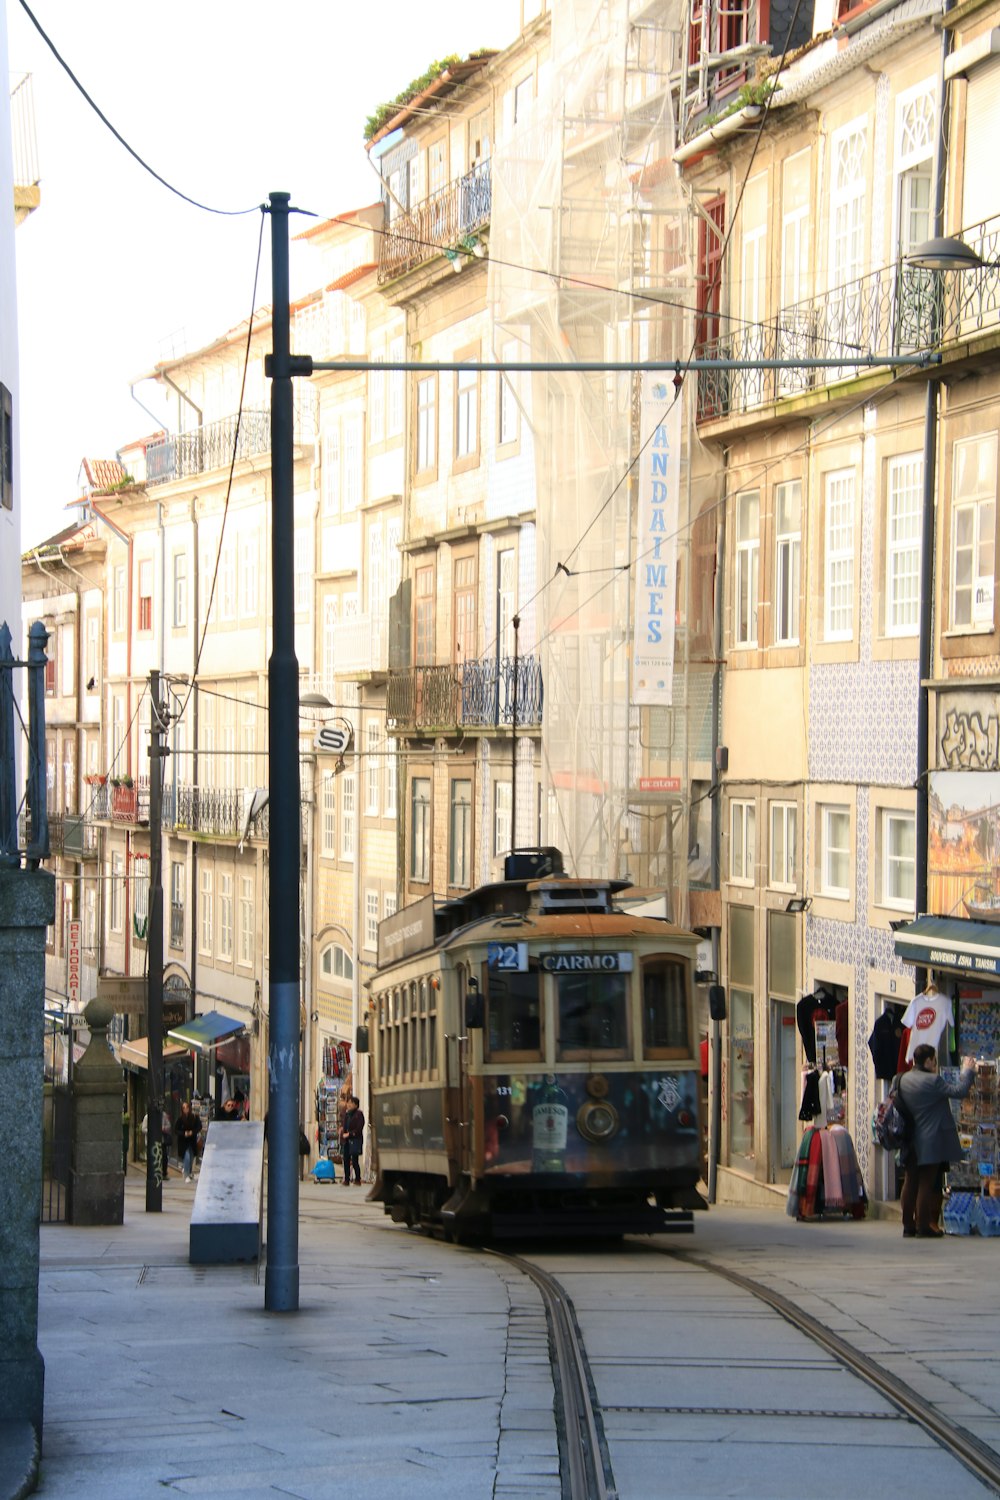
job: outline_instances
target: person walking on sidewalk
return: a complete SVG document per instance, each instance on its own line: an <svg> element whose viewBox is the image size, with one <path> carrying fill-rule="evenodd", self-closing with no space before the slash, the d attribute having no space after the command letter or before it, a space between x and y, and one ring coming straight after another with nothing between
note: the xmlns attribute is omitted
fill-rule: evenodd
<svg viewBox="0 0 1000 1500"><path fill-rule="evenodd" d="M185 1181L192 1181L194 1163L201 1126L200 1116L193 1109L187 1100L181 1102L181 1111L176 1123L178 1155L182 1158L182 1173Z"/></svg>
<svg viewBox="0 0 1000 1500"><path fill-rule="evenodd" d="M341 1133L341 1140L344 1174L343 1185L350 1185L353 1164L354 1180L357 1185L361 1185L360 1159L362 1151L365 1117L360 1108L360 1102L357 1096L351 1096L344 1118Z"/></svg>
<svg viewBox="0 0 1000 1500"><path fill-rule="evenodd" d="M943 1232L939 1224L943 1198L943 1175L950 1163L962 1159L962 1148L950 1105L951 1098L966 1098L971 1088L975 1074L975 1058L964 1058L961 1077L957 1083L948 1083L938 1075L936 1048L926 1043L916 1047L913 1054L913 1069L900 1077L897 1088L904 1109L909 1112L913 1123L912 1138L904 1154L905 1176L901 1199L904 1237L940 1238Z"/></svg>

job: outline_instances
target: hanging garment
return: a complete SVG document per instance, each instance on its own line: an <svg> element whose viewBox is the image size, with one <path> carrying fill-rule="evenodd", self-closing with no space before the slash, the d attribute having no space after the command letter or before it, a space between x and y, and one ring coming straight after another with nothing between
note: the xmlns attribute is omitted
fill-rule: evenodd
<svg viewBox="0 0 1000 1500"><path fill-rule="evenodd" d="M898 1070L898 1063L902 1030L897 1014L888 1010L877 1017L867 1044L873 1060L876 1078L882 1080L891 1080Z"/></svg>
<svg viewBox="0 0 1000 1500"><path fill-rule="evenodd" d="M837 1144L832 1130L824 1130L821 1134L821 1145L823 1180L823 1198L824 1210L828 1212L844 1212L844 1198Z"/></svg>
<svg viewBox="0 0 1000 1500"><path fill-rule="evenodd" d="M820 1116L820 1123L827 1126L835 1116L834 1093L834 1078L832 1072L824 1070L819 1079L819 1094L821 1107Z"/></svg>
<svg viewBox="0 0 1000 1500"><path fill-rule="evenodd" d="M903 1025L912 1028L905 1061L912 1062L913 1052L918 1045L928 1044L938 1050L942 1039L948 1028L954 1025L952 1000L935 989L930 989L912 999L903 1017Z"/></svg>
<svg viewBox="0 0 1000 1500"><path fill-rule="evenodd" d="M803 997L796 1005L796 1022L803 1044L804 1053L808 1061L815 1066L817 1060L816 1051L815 1024L817 1020L828 1020L829 1016L823 998L818 994L811 994Z"/></svg>
<svg viewBox="0 0 1000 1500"><path fill-rule="evenodd" d="M848 1000L843 1000L836 1005L834 1016L839 1062L842 1066L847 1067L849 1060L849 1009Z"/></svg>
<svg viewBox="0 0 1000 1500"><path fill-rule="evenodd" d="M813 1121L822 1109L819 1091L819 1074L816 1069L804 1070L802 1076L803 1087L802 1100L798 1117L800 1121L807 1122Z"/></svg>
<svg viewBox="0 0 1000 1500"><path fill-rule="evenodd" d="M847 1129L842 1126L832 1126L828 1133L834 1140L837 1151L842 1193L843 1211L858 1219L863 1218L867 1211L868 1201L853 1141Z"/></svg>

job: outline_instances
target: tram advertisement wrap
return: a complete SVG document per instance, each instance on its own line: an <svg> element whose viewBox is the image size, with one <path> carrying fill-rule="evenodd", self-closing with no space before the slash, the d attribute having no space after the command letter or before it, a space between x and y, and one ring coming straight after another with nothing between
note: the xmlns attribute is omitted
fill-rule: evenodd
<svg viewBox="0 0 1000 1500"><path fill-rule="evenodd" d="M482 1091L483 1173L570 1173L590 1176L633 1171L647 1173L698 1165L697 1078L693 1071L664 1073L585 1075L581 1074L488 1076L473 1080Z"/></svg>

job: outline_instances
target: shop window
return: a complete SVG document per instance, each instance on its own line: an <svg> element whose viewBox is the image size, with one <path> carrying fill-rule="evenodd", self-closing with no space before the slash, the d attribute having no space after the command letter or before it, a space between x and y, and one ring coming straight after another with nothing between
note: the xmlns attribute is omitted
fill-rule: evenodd
<svg viewBox="0 0 1000 1500"><path fill-rule="evenodd" d="M685 963L673 958L655 957L644 960L642 964L643 1048L646 1058L689 1056L691 1043L689 1021L687 974Z"/></svg>
<svg viewBox="0 0 1000 1500"><path fill-rule="evenodd" d="M729 1029L730 1134L729 1138L730 1156L752 1161L754 1157L754 1009L752 993L731 987L729 997L730 1006Z"/></svg>
<svg viewBox="0 0 1000 1500"><path fill-rule="evenodd" d="M492 1060L503 1058L510 1060L536 1059L541 1057L542 1040L541 1019L541 976L537 965L532 965L526 973L507 973L489 972L487 1003L487 1036L488 1057Z"/></svg>

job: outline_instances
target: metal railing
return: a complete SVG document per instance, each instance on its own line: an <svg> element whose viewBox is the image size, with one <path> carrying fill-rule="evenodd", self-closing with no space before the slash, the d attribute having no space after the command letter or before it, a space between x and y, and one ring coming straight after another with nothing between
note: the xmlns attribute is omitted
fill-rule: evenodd
<svg viewBox="0 0 1000 1500"><path fill-rule="evenodd" d="M12 85L10 92L10 104L13 181L15 190L36 187L40 180L33 94L32 75L25 73Z"/></svg>
<svg viewBox="0 0 1000 1500"><path fill-rule="evenodd" d="M1000 325L1000 219L999 215L962 231L962 237L987 264L965 272L941 272L912 267L901 260L779 311L772 321L740 326L726 336L700 344L698 352L701 357L747 360L779 360L791 362L791 369L699 370L697 418L702 422L745 412L855 376L861 366L851 357L872 354L901 355L942 347ZM843 363L821 369L795 368L795 360L821 358L843 359Z"/></svg>
<svg viewBox="0 0 1000 1500"><path fill-rule="evenodd" d="M151 485L200 474L217 468L228 467L232 461L235 443L237 461L270 452L270 412L265 410L244 410L240 416L234 415L206 424L192 432L171 435L149 444L146 449L146 484Z"/></svg>
<svg viewBox="0 0 1000 1500"><path fill-rule="evenodd" d="M96 858L98 852L97 829L85 816L67 813L62 815L52 815L49 819L50 848L53 853L61 854L68 858L82 861Z"/></svg>
<svg viewBox="0 0 1000 1500"><path fill-rule="evenodd" d="M243 830L244 816L244 794L241 788L208 788L199 786L181 785L176 788L176 829L222 837L239 837ZM165 800L165 813L169 816L168 804L171 799Z"/></svg>
<svg viewBox="0 0 1000 1500"><path fill-rule="evenodd" d="M459 666L415 667L389 674L387 682L387 720L398 727L424 729L484 728L512 725L514 717L516 680L516 706L518 726L534 727L541 723L543 693L540 663L536 657L518 658L515 680L514 658L470 661Z"/></svg>
<svg viewBox="0 0 1000 1500"><path fill-rule="evenodd" d="M381 240L378 274L379 283L390 280L444 252L472 253L472 237L490 222L492 203L491 164L488 159L411 209L389 221Z"/></svg>
<svg viewBox="0 0 1000 1500"><path fill-rule="evenodd" d="M42 621L35 621L28 631L28 660L20 661L13 656L11 632L6 622L0 623L0 867L18 868L21 864L34 868L50 854L47 808L44 684L48 633ZM24 670L27 674L28 721L23 720L14 689L14 670ZM23 792L18 791L18 775L24 777Z"/></svg>

